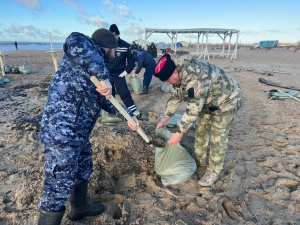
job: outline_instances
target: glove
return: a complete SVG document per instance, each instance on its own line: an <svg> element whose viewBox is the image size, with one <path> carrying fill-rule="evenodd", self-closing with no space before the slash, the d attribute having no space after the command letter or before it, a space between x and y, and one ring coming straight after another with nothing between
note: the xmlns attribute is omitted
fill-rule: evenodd
<svg viewBox="0 0 300 225"><path fill-rule="evenodd" d="M128 73L126 71L122 72L119 76L119 77L123 77L127 75Z"/></svg>

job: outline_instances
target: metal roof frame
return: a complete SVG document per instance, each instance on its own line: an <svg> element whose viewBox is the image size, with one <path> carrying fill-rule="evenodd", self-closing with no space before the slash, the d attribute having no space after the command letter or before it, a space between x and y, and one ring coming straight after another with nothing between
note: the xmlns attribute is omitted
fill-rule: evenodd
<svg viewBox="0 0 300 225"><path fill-rule="evenodd" d="M172 42L172 47L176 52L177 48L177 47L175 43L174 45L174 40L176 44L177 42L177 35L180 34L194 33L198 34L197 46L197 50L196 52L192 52L192 54L199 55L198 60L202 57L206 60L206 56L209 60L209 56L212 55L214 58L216 54L220 57L224 57L232 59L236 59L237 49L238 46L239 30L233 29L210 28L202 28L180 29L163 29L149 28L145 28L145 46L147 43L147 39L154 33L164 33L168 35ZM208 42L208 35L210 35L211 34L216 34L223 40L222 51L221 53L209 53L207 48ZM230 50L232 35L236 33L236 38L235 47L232 53L230 53L231 48ZM229 41L228 50L226 54L225 52L225 41L228 36L229 36ZM201 49L199 49L199 41L201 36L202 36L202 40ZM206 37L205 44L204 41L204 37Z"/></svg>

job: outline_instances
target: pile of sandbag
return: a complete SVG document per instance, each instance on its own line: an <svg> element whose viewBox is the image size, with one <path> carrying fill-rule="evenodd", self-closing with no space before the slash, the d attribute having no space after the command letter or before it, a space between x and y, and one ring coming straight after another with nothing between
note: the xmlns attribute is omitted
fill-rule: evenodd
<svg viewBox="0 0 300 225"><path fill-rule="evenodd" d="M21 73L22 74L30 74L31 72L31 70L29 66L25 64L19 66L5 65L4 67L4 71L9 74L10 73L17 74Z"/></svg>

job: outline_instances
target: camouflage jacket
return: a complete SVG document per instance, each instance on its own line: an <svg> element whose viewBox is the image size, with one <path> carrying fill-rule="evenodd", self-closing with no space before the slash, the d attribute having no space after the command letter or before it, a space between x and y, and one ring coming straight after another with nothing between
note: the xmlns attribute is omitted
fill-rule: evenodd
<svg viewBox="0 0 300 225"><path fill-rule="evenodd" d="M69 144L75 146L87 140L99 115L102 108L106 111L123 119L125 119L112 104L106 98L96 91L96 86L89 80L92 75L96 76L100 80L104 80L109 78L109 73L105 65L104 50L90 38L74 31L66 40L63 47L64 55L61 63L49 87L48 95L48 100L45 107L41 123L41 142L58 145ZM128 113L132 116L132 113L126 109Z"/></svg>
<svg viewBox="0 0 300 225"><path fill-rule="evenodd" d="M207 62L198 60L192 58L191 54L184 52L178 52L171 55L171 57L175 63L179 73L180 85L173 88L171 95L166 105L165 116L170 117L176 112L182 101L187 103L186 111L183 115L181 123L179 127L179 132L183 133L187 131L197 119L201 111L206 113L210 113L216 115L220 115L228 113L234 113L242 106L242 92L238 83L227 73L223 70Z"/></svg>

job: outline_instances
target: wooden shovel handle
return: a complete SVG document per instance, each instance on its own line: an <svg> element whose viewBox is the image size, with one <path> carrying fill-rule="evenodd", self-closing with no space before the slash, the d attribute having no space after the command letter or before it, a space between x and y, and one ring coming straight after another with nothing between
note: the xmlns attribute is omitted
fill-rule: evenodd
<svg viewBox="0 0 300 225"><path fill-rule="evenodd" d="M132 118L127 112L113 96L111 95L108 100L115 106L118 110L127 120L128 121L132 124L136 124L134 120ZM137 130L137 131L147 143L150 143L150 141L148 137L141 128L140 126ZM90 80L92 81L97 88L100 88L101 86L100 82L95 76L91 76Z"/></svg>

